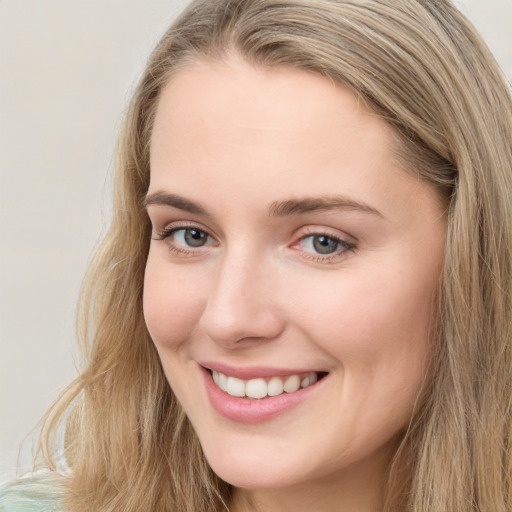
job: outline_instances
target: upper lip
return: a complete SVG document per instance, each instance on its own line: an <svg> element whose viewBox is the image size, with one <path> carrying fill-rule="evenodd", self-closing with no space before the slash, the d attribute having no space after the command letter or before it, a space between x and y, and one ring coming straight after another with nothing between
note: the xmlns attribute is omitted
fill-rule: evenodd
<svg viewBox="0 0 512 512"><path fill-rule="evenodd" d="M248 367L227 365L229 364L220 362L204 361L199 363L203 368L221 373L228 376L232 376L244 380L248 380L258 378L267 378L277 376L299 375L312 372L325 373L327 372L313 368L305 369L295 369L274 367L252 366Z"/></svg>

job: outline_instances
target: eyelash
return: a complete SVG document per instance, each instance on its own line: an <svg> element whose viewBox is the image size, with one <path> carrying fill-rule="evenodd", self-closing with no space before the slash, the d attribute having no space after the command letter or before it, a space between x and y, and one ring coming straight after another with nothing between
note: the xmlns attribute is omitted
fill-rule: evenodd
<svg viewBox="0 0 512 512"><path fill-rule="evenodd" d="M325 231L320 231L311 230L299 238L291 247L294 251L300 249L294 249L306 240L322 237L336 244L337 248L334 252L323 255L319 253L315 253L302 250L304 258L319 263L336 263L350 252L354 252L357 248L355 244ZM203 234L210 240L216 240L205 230L192 224L185 224L181 225L174 225L158 232L155 241L164 241L169 239L179 231L185 231L194 230ZM192 247L189 249L177 245L169 241L167 245L169 250L183 257L190 256L194 256L198 254L197 250L213 245L208 243L196 249Z"/></svg>
<svg viewBox="0 0 512 512"><path fill-rule="evenodd" d="M180 231L185 231L194 230L198 232L203 233L210 239L215 240L208 233L207 231L199 227L192 224L185 224L183 225L174 225L170 227L166 228L161 231L157 233L157 237L153 240L160 241L164 241L171 238L175 234ZM197 254L197 250L193 248L187 249L183 247L178 246L174 244L169 241L168 246L169 250L181 256L193 256ZM198 248L200 250L203 246ZM212 244L208 244L207 246Z"/></svg>

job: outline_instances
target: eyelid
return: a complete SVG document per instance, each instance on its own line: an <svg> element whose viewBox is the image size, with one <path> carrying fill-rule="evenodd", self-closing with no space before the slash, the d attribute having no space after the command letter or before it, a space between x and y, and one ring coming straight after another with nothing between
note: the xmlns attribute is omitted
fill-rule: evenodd
<svg viewBox="0 0 512 512"><path fill-rule="evenodd" d="M320 225L310 225L302 227L298 230L297 239L301 240L309 236L315 235L320 236L325 236L336 239L348 245L354 246L358 245L359 241L356 237L338 229L332 228L326 226Z"/></svg>
<svg viewBox="0 0 512 512"><path fill-rule="evenodd" d="M167 228L157 233L158 238L155 240L164 240L181 231L185 231L192 230L199 231L205 233L208 238L215 240L213 236L204 229L193 226L179 226Z"/></svg>
<svg viewBox="0 0 512 512"><path fill-rule="evenodd" d="M155 226L153 227L153 231L157 236L162 237L167 237L174 232L180 229L196 229L204 232L208 234L213 239L217 240L217 237L211 233L211 230L205 227L201 224L197 222L193 221L183 221L175 221L168 223L162 228L160 229Z"/></svg>

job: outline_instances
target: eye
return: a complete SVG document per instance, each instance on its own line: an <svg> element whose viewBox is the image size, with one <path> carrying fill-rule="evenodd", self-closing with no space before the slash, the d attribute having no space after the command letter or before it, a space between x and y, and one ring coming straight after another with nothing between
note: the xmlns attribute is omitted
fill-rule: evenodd
<svg viewBox="0 0 512 512"><path fill-rule="evenodd" d="M337 251L341 245L341 241L338 239L324 235L310 235L302 239L304 243L304 247L309 250L324 255L331 254Z"/></svg>
<svg viewBox="0 0 512 512"><path fill-rule="evenodd" d="M303 236L297 243L296 248L301 249L305 254L308 259L312 259L319 262L329 262L336 260L345 255L345 253L355 250L355 245L352 243L326 233L314 233Z"/></svg>
<svg viewBox="0 0 512 512"><path fill-rule="evenodd" d="M206 232L206 231L194 226L170 226L157 234L157 238L154 240L165 241L170 250L181 255L194 255L195 251L207 246L216 245L215 239Z"/></svg>
<svg viewBox="0 0 512 512"><path fill-rule="evenodd" d="M174 242L180 245L185 246L196 248L201 247L207 244L209 237L207 233L201 230L194 228L183 228L174 230L172 234Z"/></svg>

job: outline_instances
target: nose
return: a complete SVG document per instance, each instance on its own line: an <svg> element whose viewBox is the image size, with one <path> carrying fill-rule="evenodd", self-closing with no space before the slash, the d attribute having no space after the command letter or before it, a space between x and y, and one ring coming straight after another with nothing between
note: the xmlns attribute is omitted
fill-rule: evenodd
<svg viewBox="0 0 512 512"><path fill-rule="evenodd" d="M271 268L260 261L234 254L224 259L219 273L213 281L212 287L200 323L203 330L214 342L228 349L232 349L244 346L249 342L258 342L267 341L277 338L283 330L285 322L281 309L277 305L275 290L276 286L275 273Z"/></svg>

